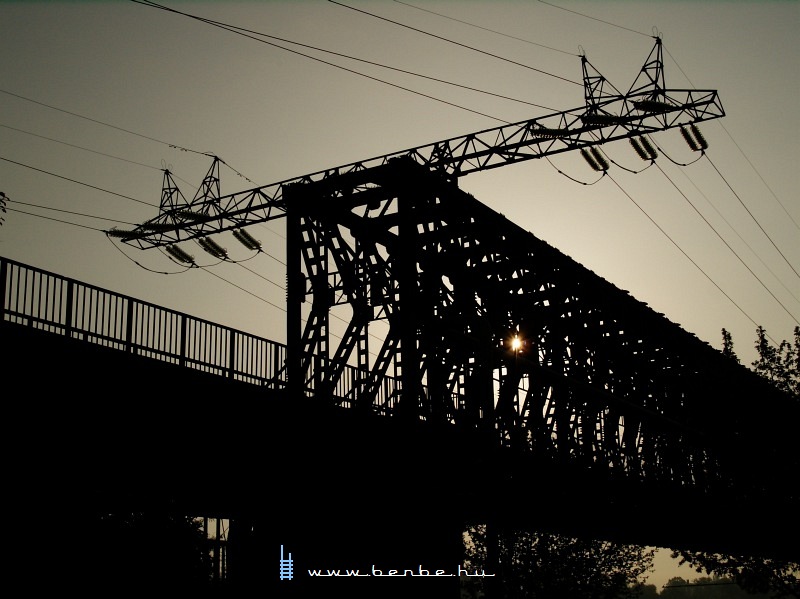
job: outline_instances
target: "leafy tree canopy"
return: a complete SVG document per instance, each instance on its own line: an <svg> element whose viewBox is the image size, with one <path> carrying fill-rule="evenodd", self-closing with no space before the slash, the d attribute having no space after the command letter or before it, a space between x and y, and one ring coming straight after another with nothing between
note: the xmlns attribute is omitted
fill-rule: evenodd
<svg viewBox="0 0 800 599"><path fill-rule="evenodd" d="M467 547L467 562L470 568L483 569L487 574L493 573L496 577L483 579L488 587L487 597L554 599L568 597L576 599L603 599L636 597L641 589L641 577L652 570L655 549L602 541L579 539L559 535L513 530L494 531L483 524L469 529Z"/></svg>

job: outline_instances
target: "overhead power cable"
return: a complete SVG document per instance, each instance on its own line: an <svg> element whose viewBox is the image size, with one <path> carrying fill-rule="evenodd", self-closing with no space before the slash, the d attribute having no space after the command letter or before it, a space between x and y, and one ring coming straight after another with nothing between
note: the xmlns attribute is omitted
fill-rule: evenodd
<svg viewBox="0 0 800 599"><path fill-rule="evenodd" d="M83 115L73 112L20 95L6 90L0 89L0 93L4 93L11 96L67 114L76 117L145 139L182 151L212 157L212 153L192 149L168 142ZM150 168L158 168L111 155L43 136L5 125L0 125L1 126L24 133L91 152L115 158ZM254 182L232 167L221 158L216 157L220 162L229 168L236 174L241 177L254 184Z"/></svg>
<svg viewBox="0 0 800 599"><path fill-rule="evenodd" d="M754 325L757 327L758 323L734 300L719 286L694 259L690 257L686 251L664 230L634 198L615 180L613 176L608 175L608 177L618 188L646 217L703 275L707 279ZM775 341L770 337L771 340Z"/></svg>
<svg viewBox="0 0 800 599"><path fill-rule="evenodd" d="M174 144L146 135L105 122L41 102L6 90L0 89L0 93L4 93L11 96L30 102L82 119L114 129L176 149L199 154L207 154L207 153L191 149L178 145Z"/></svg>
<svg viewBox="0 0 800 599"><path fill-rule="evenodd" d="M382 68L424 79L487 95L494 97L519 103L556 112L555 108L545 106L524 100L446 80L362 58L299 42L216 20L180 12L172 9L167 9L171 12L176 12L180 14L185 14L203 22L236 32L240 32L290 44L304 48ZM162 6L147 0L131 0L137 3L147 4L156 7ZM491 117L500 120L496 117Z"/></svg>
<svg viewBox="0 0 800 599"><path fill-rule="evenodd" d="M475 114L499 121L506 124L510 124L512 122L448 101L360 72L284 46L254 36L236 28L217 21L200 17L164 6L148 0L129 0L135 3L156 8L187 17L254 40L327 65L416 95Z"/></svg>
<svg viewBox="0 0 800 599"><path fill-rule="evenodd" d="M286 307L279 306L272 302L255 294L244 288L228 280L214 272L209 267L200 267L201 270L208 273L222 281L246 293L251 296L280 310L286 313ZM348 325L349 323L344 319L335 314L330 315ZM334 337L340 340L342 339L340 336L333 333L329 333ZM371 337L383 341L380 337L370 334ZM374 352L370 352L371 355L378 356Z"/></svg>
<svg viewBox="0 0 800 599"><path fill-rule="evenodd" d="M740 262L795 322L800 325L800 322L786 307L744 261L739 255L700 211L696 207L660 166L656 162L656 167L681 195L694 210Z"/></svg>
<svg viewBox="0 0 800 599"><path fill-rule="evenodd" d="M777 195L772 189L735 139L721 121L719 124L743 157L765 186L784 212L792 222L799 231L800 226ZM694 88L697 88L683 70L680 65L670 52L665 48L667 53L684 76L689 84Z"/></svg>
<svg viewBox="0 0 800 599"><path fill-rule="evenodd" d="M800 274L789 261L781 250L780 250L771 237L764 229L740 197L732 187L713 162L706 153L706 158L734 195L742 206L747 212L762 232L767 238L775 249L781 256L794 273L800 278Z"/></svg>
<svg viewBox="0 0 800 599"><path fill-rule="evenodd" d="M789 289L772 269L761 257L750 244L736 229L733 225L717 207L687 174L684 169L680 169L681 174L690 182L697 192L701 195L717 214L728 226L738 238L751 252L764 268L769 271L778 282L796 301L800 302L800 298L797 297L793 291Z"/></svg>
<svg viewBox="0 0 800 599"><path fill-rule="evenodd" d="M476 28L485 31L511 39L564 54L571 56L579 56L579 55L563 50L557 48L514 36L479 25L472 23L446 15L399 0L393 0L394 2L431 14Z"/></svg>
<svg viewBox="0 0 800 599"><path fill-rule="evenodd" d="M202 267L201 266L201 270L234 287L261 301L278 309L286 313L286 308L278 305L230 281L221 276L214 272L210 268Z"/></svg>
<svg viewBox="0 0 800 599"><path fill-rule="evenodd" d="M541 3L552 7L561 10L586 18L599 22L640 35L648 37L652 37L652 36L642 32L591 16L583 13L560 6L544 0L537 0Z"/></svg>
<svg viewBox="0 0 800 599"><path fill-rule="evenodd" d="M800 225L789 212L786 207L766 181L727 129L720 123L723 129L753 170L785 213L798 230L800 232Z"/></svg>
<svg viewBox="0 0 800 599"><path fill-rule="evenodd" d="M132 223L125 221L76 212L42 205L13 200L10 205L17 204L32 207L78 216L111 222L125 225L136 226L136 223Z"/></svg>
<svg viewBox="0 0 800 599"><path fill-rule="evenodd" d="M169 272L156 270L145 266L127 254L116 244L112 242L112 246L116 248L123 256L144 270L153 273L157 274L170 275L180 274L184 273L194 267L193 266L189 266L178 272Z"/></svg>
<svg viewBox="0 0 800 599"><path fill-rule="evenodd" d="M105 189L67 177L60 175L22 163L0 156L0 160L2 160L27 168L65 180L116 196L152 207L157 207L156 205L122 194Z"/></svg>
<svg viewBox="0 0 800 599"><path fill-rule="evenodd" d="M31 213L26 211L20 210L16 208L8 207L7 210L11 212L15 212L60 223L91 230L102 233L104 232L104 230L93 227L90 226L63 220L38 214Z"/></svg>
<svg viewBox="0 0 800 599"><path fill-rule="evenodd" d="M334 0L327 0L329 2L349 9L390 23L405 28L409 29L458 46L499 60L561 80L565 82L583 87L583 83L579 82L512 60L441 36L377 15L364 10L349 6Z"/></svg>
<svg viewBox="0 0 800 599"><path fill-rule="evenodd" d="M11 130L26 134L31 136L61 144L74 148L122 161L151 169L160 170L157 166L149 165L106 153L63 141L24 130L4 124L0 124L0 126Z"/></svg>

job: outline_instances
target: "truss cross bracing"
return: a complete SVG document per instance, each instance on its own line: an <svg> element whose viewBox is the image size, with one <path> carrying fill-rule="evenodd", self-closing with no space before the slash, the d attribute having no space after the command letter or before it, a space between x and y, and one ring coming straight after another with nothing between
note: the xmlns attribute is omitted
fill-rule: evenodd
<svg viewBox="0 0 800 599"><path fill-rule="evenodd" d="M521 450L552 463L599 469L611 476L667 482L702 489L723 488L740 475L742 462L736 450L735 431L742 431L744 403L731 410L744 389L755 384L738 365L651 309L466 194L452 182L409 160L398 159L380 167L287 188L289 377L290 389L347 407L373 411L399 418L453 424L487 434L498 446ZM347 325L339 343L333 344L330 329L332 316Z"/></svg>

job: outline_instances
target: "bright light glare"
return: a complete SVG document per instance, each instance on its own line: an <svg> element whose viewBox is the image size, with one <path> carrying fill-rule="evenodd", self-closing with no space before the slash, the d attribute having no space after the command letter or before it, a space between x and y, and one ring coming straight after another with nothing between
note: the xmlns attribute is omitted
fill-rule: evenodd
<svg viewBox="0 0 800 599"><path fill-rule="evenodd" d="M519 338L519 337L515 335L513 339L512 338L511 346L514 351L518 351L520 350L522 346L522 342Z"/></svg>

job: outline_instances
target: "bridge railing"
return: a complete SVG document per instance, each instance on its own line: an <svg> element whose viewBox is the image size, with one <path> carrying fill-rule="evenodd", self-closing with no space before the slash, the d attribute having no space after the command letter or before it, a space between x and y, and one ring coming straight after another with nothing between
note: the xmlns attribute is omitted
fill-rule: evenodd
<svg viewBox="0 0 800 599"><path fill-rule="evenodd" d="M271 388L282 388L286 385L285 367L286 349L285 345L224 326L6 259L0 257L0 322L18 324L115 349Z"/></svg>
<svg viewBox="0 0 800 599"><path fill-rule="evenodd" d="M127 352L274 389L286 388L286 346L280 343L55 274L11 260L0 257L0 324L13 323ZM334 393L340 404L349 408L355 387L364 376L356 368L348 365ZM377 407L383 410L391 409L398 382L386 376L374 400Z"/></svg>

